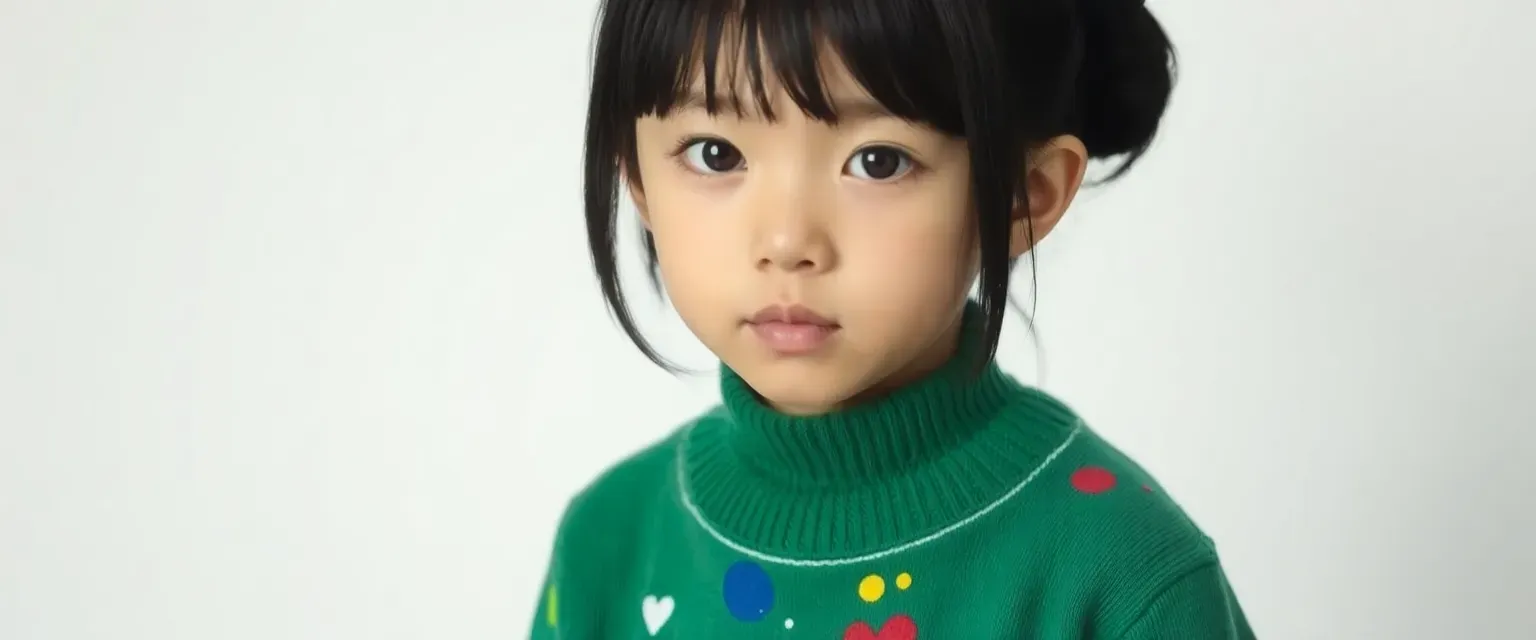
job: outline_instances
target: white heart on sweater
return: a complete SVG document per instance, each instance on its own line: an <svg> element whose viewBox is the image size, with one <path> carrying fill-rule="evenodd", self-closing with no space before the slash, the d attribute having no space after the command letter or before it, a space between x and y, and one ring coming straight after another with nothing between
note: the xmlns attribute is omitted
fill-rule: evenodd
<svg viewBox="0 0 1536 640"><path fill-rule="evenodd" d="M646 595L642 602L642 615L647 628L650 635L654 637L667 622L675 610L675 600L670 596L663 596L659 598L653 595Z"/></svg>

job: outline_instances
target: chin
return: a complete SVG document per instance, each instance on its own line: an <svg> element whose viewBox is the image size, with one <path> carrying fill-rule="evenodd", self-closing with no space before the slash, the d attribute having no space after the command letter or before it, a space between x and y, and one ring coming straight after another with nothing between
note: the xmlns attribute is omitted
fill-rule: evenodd
<svg viewBox="0 0 1536 640"><path fill-rule="evenodd" d="M752 389L768 403L783 412L808 415L832 411L844 404L859 391L854 383L855 376L839 375L824 364L808 364L794 367L789 363L760 364L749 371L736 370Z"/></svg>

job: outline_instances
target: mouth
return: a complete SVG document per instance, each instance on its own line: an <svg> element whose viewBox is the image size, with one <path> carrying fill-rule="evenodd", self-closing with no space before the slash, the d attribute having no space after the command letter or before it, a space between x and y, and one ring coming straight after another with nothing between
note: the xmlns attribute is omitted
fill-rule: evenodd
<svg viewBox="0 0 1536 640"><path fill-rule="evenodd" d="M762 309L748 319L746 323L769 349L780 355L802 355L814 352L824 347L827 343L841 328L839 324L806 307L796 306L773 306Z"/></svg>

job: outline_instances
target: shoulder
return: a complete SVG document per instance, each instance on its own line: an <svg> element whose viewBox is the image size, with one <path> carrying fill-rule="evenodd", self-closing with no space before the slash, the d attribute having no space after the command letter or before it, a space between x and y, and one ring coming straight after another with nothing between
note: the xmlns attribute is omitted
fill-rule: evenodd
<svg viewBox="0 0 1536 640"><path fill-rule="evenodd" d="M678 442L687 428L686 424L635 452L611 464L583 486L570 498L561 519L559 540L562 545L579 543L582 537L638 517L644 510L646 498L653 496L672 483Z"/></svg>
<svg viewBox="0 0 1536 640"><path fill-rule="evenodd" d="M1030 501L1035 514L1061 535L1056 557L1067 574L1093 578L1079 582L1080 596L1092 606L1098 627L1117 636L1131 625L1166 592L1194 576L1221 575L1220 562L1215 543L1171 494L1142 465L1086 425L1077 431L1072 442L1036 477Z"/></svg>
<svg viewBox="0 0 1536 640"><path fill-rule="evenodd" d="M624 587L624 579L647 545L645 527L665 509L658 508L673 498L676 484L675 463L680 441L698 421L707 418L708 414L691 420L630 455L611 464L580 488L567 502L560 518L546 571L544 592L540 596L539 619L534 626L533 638L570 637L602 637L603 605ZM558 612L582 602L580 615L562 615Z"/></svg>
<svg viewBox="0 0 1536 640"><path fill-rule="evenodd" d="M1166 546L1201 555L1213 549L1210 540L1173 495L1160 484L1157 478L1139 463L1089 427L1081 426L1069 447L1064 447L1056 461L1041 474L1061 504L1056 513L1081 529L1085 536L1102 544L1134 539L1146 541L1155 540Z"/></svg>
<svg viewBox="0 0 1536 640"><path fill-rule="evenodd" d="M671 501L676 489L676 466L680 442L697 423L711 419L719 410L712 409L688 421L652 443L607 467L579 490L567 503L558 528L555 553L558 558L578 555L591 558L620 557L628 551L612 535L615 530L631 530L657 514L660 505Z"/></svg>

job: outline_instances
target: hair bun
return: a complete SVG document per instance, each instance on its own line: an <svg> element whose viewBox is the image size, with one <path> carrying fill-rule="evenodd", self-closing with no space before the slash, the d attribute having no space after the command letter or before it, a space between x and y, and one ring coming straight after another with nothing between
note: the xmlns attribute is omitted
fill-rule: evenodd
<svg viewBox="0 0 1536 640"><path fill-rule="evenodd" d="M1082 57L1076 88L1076 116L1078 133L1092 158L1128 156L1116 175L1127 169L1151 144L1167 105L1175 79L1176 57L1172 45L1162 27L1141 0L1076 0L1082 43Z"/></svg>

